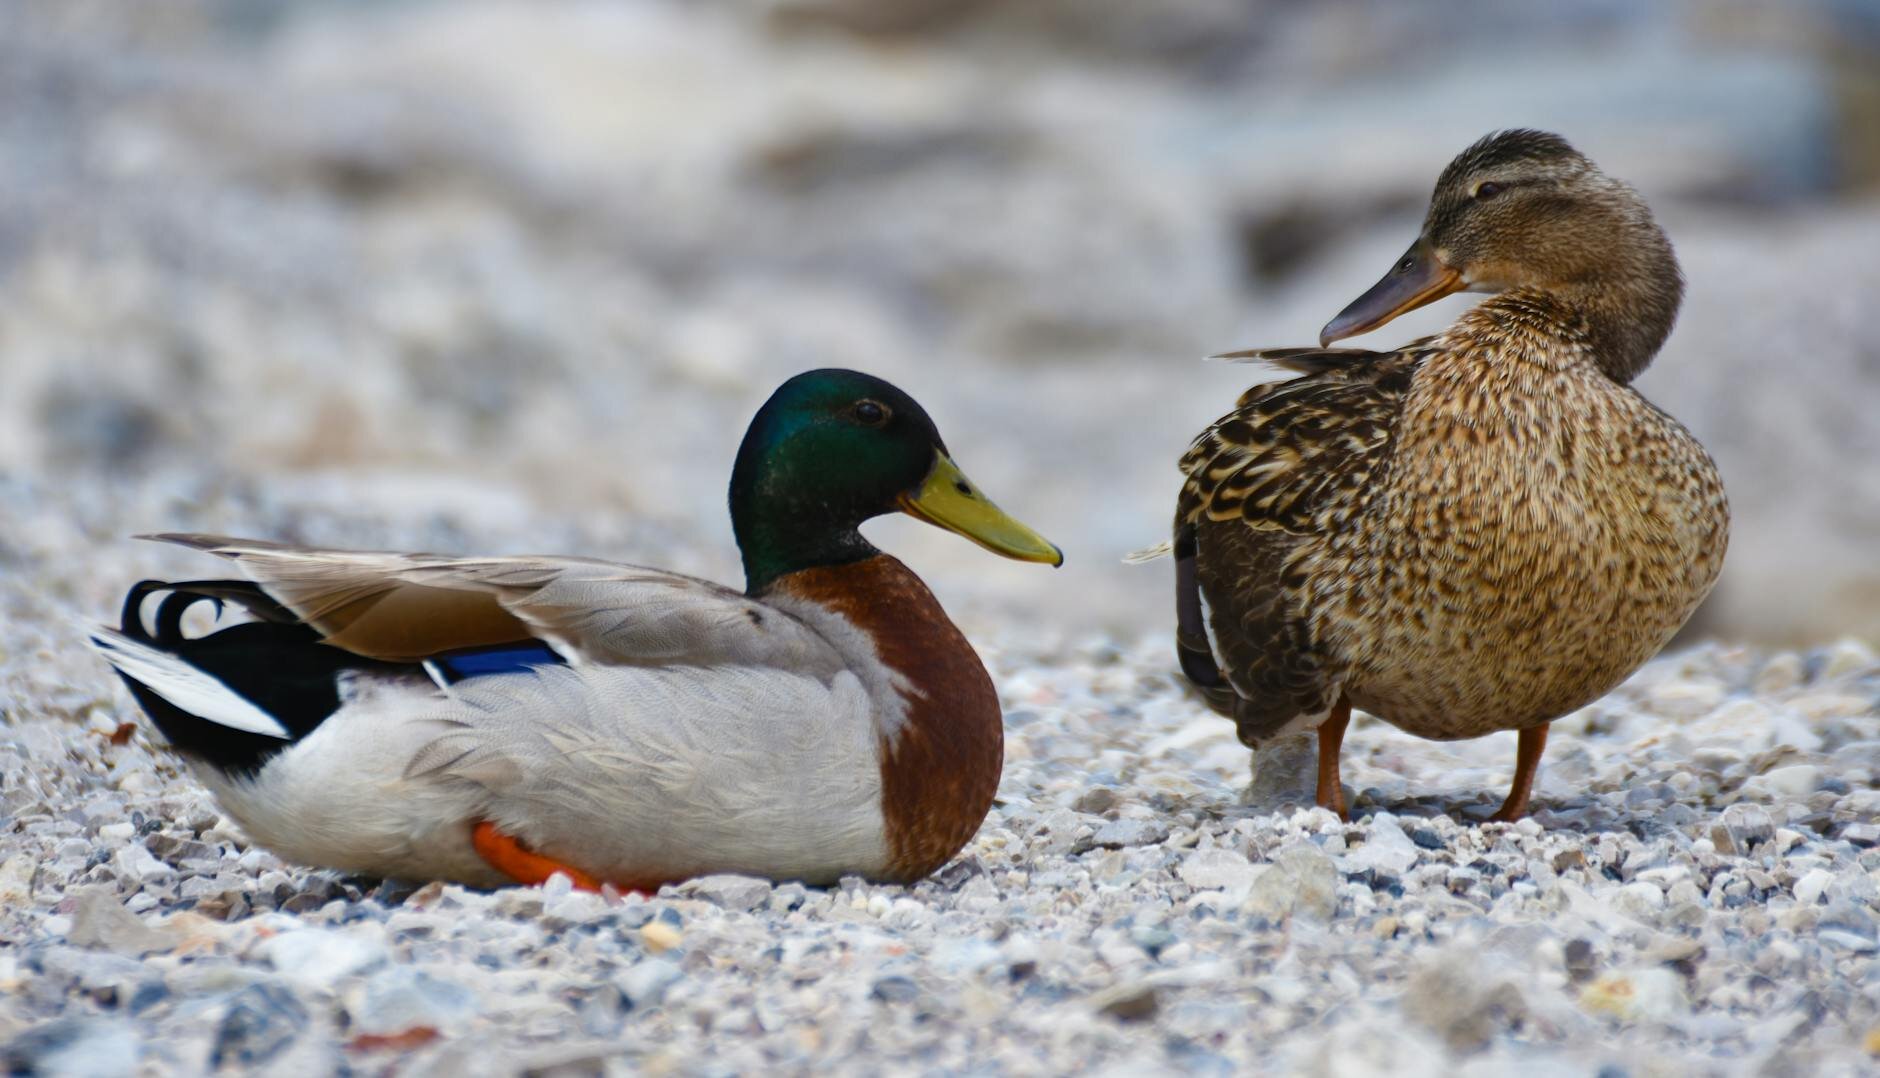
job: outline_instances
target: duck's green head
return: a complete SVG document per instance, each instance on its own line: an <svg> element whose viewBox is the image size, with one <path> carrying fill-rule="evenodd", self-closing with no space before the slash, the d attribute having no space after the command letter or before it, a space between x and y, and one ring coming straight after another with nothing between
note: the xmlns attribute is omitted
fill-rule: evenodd
<svg viewBox="0 0 1880 1078"><path fill-rule="evenodd" d="M913 398L879 378L848 370L826 369L803 373L785 382L757 412L740 447L730 485L730 508L751 594L761 593L780 576L800 569L858 561L878 552L857 530L866 519L899 511L957 533L994 552L1021 560L1061 565L1061 552L1031 529L1002 512L953 463L932 420Z"/></svg>

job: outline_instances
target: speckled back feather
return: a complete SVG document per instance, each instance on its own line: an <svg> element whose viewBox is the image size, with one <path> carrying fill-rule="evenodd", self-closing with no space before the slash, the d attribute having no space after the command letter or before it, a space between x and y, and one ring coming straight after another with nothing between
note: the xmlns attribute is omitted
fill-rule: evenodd
<svg viewBox="0 0 1880 1078"><path fill-rule="evenodd" d="M1266 737L1297 714L1321 712L1329 705L1322 648L1310 631L1295 561L1311 536L1338 533L1366 508L1389 466L1395 422L1427 342L1388 354L1355 349L1274 349L1232 355L1297 370L1302 377L1251 387L1232 410L1198 436L1180 462L1185 478L1176 513L1177 562L1194 570L1178 573L1187 591L1237 595L1233 606L1207 610L1189 593L1180 598L1182 660L1215 709L1236 718L1244 738ZM1214 655L1231 673L1205 684Z"/></svg>

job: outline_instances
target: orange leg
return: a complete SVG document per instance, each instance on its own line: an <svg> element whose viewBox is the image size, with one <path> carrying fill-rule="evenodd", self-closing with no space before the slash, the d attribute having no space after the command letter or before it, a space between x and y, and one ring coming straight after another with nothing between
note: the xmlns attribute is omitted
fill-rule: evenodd
<svg viewBox="0 0 1880 1078"><path fill-rule="evenodd" d="M601 883L588 874L563 863L526 850L517 840L503 832L489 821L479 821L472 831L473 846L479 855L494 868L521 884L534 886L545 882L555 873L565 874L577 890L601 892Z"/></svg>
<svg viewBox="0 0 1880 1078"><path fill-rule="evenodd" d="M1342 820L1349 821L1342 785L1340 770L1340 755L1343 737L1349 724L1351 707L1348 699L1341 696L1339 702L1317 729L1319 741L1316 804L1330 809Z"/></svg>
<svg viewBox="0 0 1880 1078"><path fill-rule="evenodd" d="M1550 724L1544 724L1520 730L1516 770L1509 794L1500 809L1491 817L1489 821L1512 822L1525 815L1533 783L1546 742Z"/></svg>

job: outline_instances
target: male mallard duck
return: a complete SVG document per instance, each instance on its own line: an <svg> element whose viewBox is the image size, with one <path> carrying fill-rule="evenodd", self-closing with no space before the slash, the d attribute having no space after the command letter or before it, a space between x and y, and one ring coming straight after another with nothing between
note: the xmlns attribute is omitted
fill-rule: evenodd
<svg viewBox="0 0 1880 1078"><path fill-rule="evenodd" d="M861 522L899 509L1015 559L1062 564L1059 550L994 506L955 466L925 410L893 385L857 372L823 369L791 378L756 414L735 460L729 504L748 584L744 593L671 572L573 557L457 557L323 550L198 535L155 536L232 560L249 579L140 583L128 593L120 631L100 630L93 640L164 734L256 841L293 861L379 876L447 879L477 886L538 882L560 870L580 886L647 890L699 874L733 872L827 883L846 873L910 882L937 869L974 835L992 801L1002 768L1002 716L993 685L975 653L915 573L859 535ZM185 611L203 599L243 606L255 619L191 639L181 629ZM147 626L144 599L167 592Z"/></svg>
<svg viewBox="0 0 1880 1078"><path fill-rule="evenodd" d="M1513 787L1495 820L1523 815L1550 722L1602 696L1663 647L1711 590L1725 554L1729 512L1715 463L1687 430L1629 387L1669 335L1682 295L1682 278L1670 244L1639 195L1552 134L1520 129L1487 136L1452 161L1438 180L1420 236L1392 271L1324 327L1319 348L1233 353L1299 372L1293 380L1257 386L1196 439L1180 464L1186 477L1174 522L1182 669L1250 745L1294 729L1318 728L1318 803L1346 815L1337 755L1353 705L1426 739L1457 739L1520 730ZM1327 346L1461 290L1495 293L1440 333L1388 353Z"/></svg>

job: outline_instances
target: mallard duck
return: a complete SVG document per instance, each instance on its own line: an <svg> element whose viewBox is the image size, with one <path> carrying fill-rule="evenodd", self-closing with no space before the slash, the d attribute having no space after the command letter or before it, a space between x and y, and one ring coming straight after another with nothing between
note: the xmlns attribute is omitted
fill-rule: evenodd
<svg viewBox="0 0 1880 1078"><path fill-rule="evenodd" d="M1061 565L1060 550L997 508L953 463L932 420L911 397L877 377L822 369L788 380L755 415L737 455L728 498L747 583L743 592L666 571L575 557L463 557L328 550L201 535L151 536L231 560L246 580L146 581L129 590L119 629L97 631L94 642L159 729L255 841L291 861L382 877L450 880L481 887L540 882L561 871L580 887L646 891L699 874L730 872L824 884L846 874L910 882L940 867L978 830L1002 770L1002 716L993 684L974 651L916 574L860 536L860 523L898 509L1015 559ZM250 619L201 636L185 636L184 614L203 601L244 608Z"/></svg>
<svg viewBox="0 0 1880 1078"><path fill-rule="evenodd" d="M1325 326L1318 349L1254 350L1225 357L1274 363L1297 377L1254 387L1195 440L1180 464L1185 477L1175 517L1179 659L1186 674L1251 747L1282 734L1316 727L1319 747L1317 803L1346 815L1337 754L1353 706L1425 739L1465 739L1503 730L1520 731L1513 786L1493 820L1514 820L1524 814L1550 722L1604 695L1670 641L1713 587L1724 557L1730 514L1713 460L1689 431L1629 387L1670 333L1684 287L1672 247L1640 196L1553 134L1516 129L1487 136L1456 157L1440 175L1419 237L1386 276ZM1456 291L1493 293L1442 332L1387 353L1329 346Z"/></svg>

